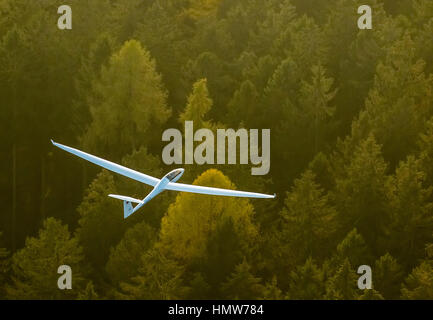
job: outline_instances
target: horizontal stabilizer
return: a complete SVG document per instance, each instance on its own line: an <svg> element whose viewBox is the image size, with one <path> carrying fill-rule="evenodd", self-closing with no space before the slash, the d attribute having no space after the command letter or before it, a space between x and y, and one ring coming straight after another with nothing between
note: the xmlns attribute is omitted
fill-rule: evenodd
<svg viewBox="0 0 433 320"><path fill-rule="evenodd" d="M143 203L143 201L133 198L125 196L119 195L109 194L108 196L116 199L126 201L135 203L139 204Z"/></svg>
<svg viewBox="0 0 433 320"><path fill-rule="evenodd" d="M133 207L132 203L136 203L139 204L135 207L138 209L143 203L143 201L133 198L125 196L109 194L111 195L108 196L116 199L123 200L124 210L124 219L125 219L135 212L135 208Z"/></svg>

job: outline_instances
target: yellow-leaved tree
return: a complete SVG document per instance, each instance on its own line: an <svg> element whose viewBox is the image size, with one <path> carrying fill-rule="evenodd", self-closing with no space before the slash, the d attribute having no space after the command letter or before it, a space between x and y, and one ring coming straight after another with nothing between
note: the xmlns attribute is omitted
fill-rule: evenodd
<svg viewBox="0 0 433 320"><path fill-rule="evenodd" d="M175 202L169 208L167 214L162 218L160 237L160 246L163 251L181 261L187 264L197 259L201 259L206 257L209 242L222 224L226 221L231 221L233 231L239 240L237 244L238 247L246 250L245 254L251 249L258 237L258 232L256 227L252 221L252 217L254 210L248 199L227 197L222 197L185 193L180 193L177 197ZM210 169L201 174L192 184L197 185L230 189L235 189L233 183L221 171L214 169Z"/></svg>

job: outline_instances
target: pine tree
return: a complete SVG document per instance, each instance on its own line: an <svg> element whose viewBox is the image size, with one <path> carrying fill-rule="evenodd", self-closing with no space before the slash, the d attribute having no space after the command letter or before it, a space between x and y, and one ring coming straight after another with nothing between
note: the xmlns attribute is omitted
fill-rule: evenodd
<svg viewBox="0 0 433 320"><path fill-rule="evenodd" d="M384 298L379 292L374 289L365 289L363 294L358 297L358 300L384 300Z"/></svg>
<svg viewBox="0 0 433 320"><path fill-rule="evenodd" d="M430 186L433 185L433 118L426 122L426 127L423 133L420 134L418 142L418 149L419 157L421 164L421 168L425 175L425 184Z"/></svg>
<svg viewBox="0 0 433 320"><path fill-rule="evenodd" d="M197 262L197 267L205 278L211 289L214 297L218 297L220 295L221 283L226 279L227 275L234 271L235 266L242 262L242 258L246 253L242 247L242 240L238 235L235 228L236 228L232 217L223 217L218 220L215 229L208 237L206 245L206 255Z"/></svg>
<svg viewBox="0 0 433 320"><path fill-rule="evenodd" d="M379 291L384 298L389 299L398 299L400 295L400 287L403 280L403 271L401 267L395 259L391 255L387 253L376 261L373 271L373 285L375 289Z"/></svg>
<svg viewBox="0 0 433 320"><path fill-rule="evenodd" d="M411 155L405 162L401 162L399 166L396 170L395 176L391 177L387 185L389 192L388 198L392 209L392 220L390 238L390 250L400 261L404 261L405 267L412 267L414 262L424 256L424 247L426 243L433 240L431 231L433 227L433 204L431 201L432 187L425 188L425 175L422 170L420 162Z"/></svg>
<svg viewBox="0 0 433 320"><path fill-rule="evenodd" d="M224 294L225 299L231 299L250 300L259 298L263 290L263 286L261 284L261 279L254 276L251 271L251 267L245 259L244 259L242 263L236 266L235 271L228 277L227 281L222 284L222 291Z"/></svg>
<svg viewBox="0 0 433 320"><path fill-rule="evenodd" d="M8 250L5 248L0 247L0 298L1 300L4 296L4 287L8 279L8 275L10 267L9 254ZM0 240L2 236L2 235L1 231L0 234Z"/></svg>
<svg viewBox="0 0 433 320"><path fill-rule="evenodd" d="M346 259L354 266L358 266L368 264L371 262L372 257L362 235L358 233L356 228L347 234L347 236L337 245L336 260L338 263L342 263Z"/></svg>
<svg viewBox="0 0 433 320"><path fill-rule="evenodd" d="M339 220L343 223L344 229L348 231L355 227L363 237L369 247L376 250L380 250L381 242L386 234L390 221L386 190L385 184L387 179L387 165L381 155L381 150L374 137L371 134L367 139L363 140L356 148L341 173L341 177L337 178L336 194L337 206L339 214Z"/></svg>
<svg viewBox="0 0 433 320"><path fill-rule="evenodd" d="M258 103L259 96L257 90L255 86L250 80L247 80L242 83L240 87L234 94L228 105L228 109L227 123L228 123L235 127L240 127L243 125L248 128L255 128L256 119L260 113L257 107L259 107Z"/></svg>
<svg viewBox="0 0 433 320"><path fill-rule="evenodd" d="M296 270L291 272L289 278L289 283L288 296L290 299L303 300L313 300L322 299L325 293L325 288L323 279L323 275L320 269L314 262L311 257L306 260L305 264L300 266L296 267Z"/></svg>
<svg viewBox="0 0 433 320"><path fill-rule="evenodd" d="M273 108L266 117L267 125L277 130L277 136L294 137L289 139L278 139L272 142L278 152L272 155L277 162L287 164L285 169L281 170L282 180L291 180L305 168L305 164L311 161L318 152L325 149L326 145L325 141L329 140L335 130L335 123L333 123L333 116L336 108L331 104L337 90L333 89L334 79L327 77L325 69L320 65L313 66L310 70L303 71L308 75L308 80L305 80L306 76L302 73L298 64L287 58L276 71L266 90L266 103L270 103Z"/></svg>
<svg viewBox="0 0 433 320"><path fill-rule="evenodd" d="M261 299L266 300L280 300L284 299L284 296L281 290L278 286L278 282L276 276L273 276L271 281L266 283L263 290L263 294L261 298Z"/></svg>
<svg viewBox="0 0 433 320"><path fill-rule="evenodd" d="M92 97L90 94L94 82L98 80L101 74L101 70L103 66L106 67L112 54L114 45L114 41L109 33L102 33L91 46L88 55L82 59L81 66L75 79L75 85L78 97L75 100L73 105L74 111L74 117L73 122L76 127L78 132L84 133L86 127L89 123L91 118L89 106L93 104Z"/></svg>
<svg viewBox="0 0 433 320"><path fill-rule="evenodd" d="M195 300L199 299L208 299L211 297L215 297L215 292L211 292L211 287L206 281L202 274L198 272L193 275L193 279L189 282L189 286L191 289L190 293L188 298L191 299Z"/></svg>
<svg viewBox="0 0 433 320"><path fill-rule="evenodd" d="M162 83L161 76L155 70L155 62L137 40L126 41L120 50L111 57L108 67L102 69L101 76L94 86L92 99L93 103L90 107L92 122L83 137L83 142L86 149L112 156L112 160L120 160L122 156L131 152L139 147L160 139L159 130L160 126L167 120L171 113L171 109L166 104L167 95Z"/></svg>
<svg viewBox="0 0 433 320"><path fill-rule="evenodd" d="M237 86L228 62L212 52L206 50L198 55L194 60L189 60L183 68L184 72L184 81L189 91L189 86L196 82L199 79L207 79L207 88L209 89L210 97L213 102L213 107L209 112L208 117L214 119L224 119L227 109L227 105Z"/></svg>
<svg viewBox="0 0 433 320"><path fill-rule="evenodd" d="M121 287L128 299L141 299L162 300L185 299L189 294L190 288L185 286L183 276L184 272L184 268L175 261L166 257L156 249L151 249L143 255L140 266L138 275L134 277L128 282L121 283Z"/></svg>
<svg viewBox="0 0 433 320"><path fill-rule="evenodd" d="M282 243L287 243L288 256L292 256L292 263L301 263L310 256L316 257L322 257L326 254L326 250L332 243L332 238L337 230L336 211L330 202L329 196L315 181L315 176L311 171L307 170L299 179L295 180L293 188L285 200L285 205L281 213L283 221L281 239Z"/></svg>
<svg viewBox="0 0 433 320"><path fill-rule="evenodd" d="M10 286L7 286L7 297L11 299L68 299L75 298L84 286L84 258L82 249L79 245L77 239L71 237L68 227L64 225L59 221L53 218L49 218L44 221L43 227L39 232L38 238L27 238L25 247L16 252L12 258L12 281ZM59 290L57 283L59 276L57 270L62 265L67 265L71 267L72 271L72 290Z"/></svg>
<svg viewBox="0 0 433 320"><path fill-rule="evenodd" d="M211 98L209 97L209 93L207 87L207 79L201 79L194 83L193 90L191 94L188 98L188 102L186 107L183 113L179 117L179 121L182 125L186 121L193 121L194 126L197 128L211 128L211 123L205 120L205 115L209 112L211 108L213 103Z"/></svg>
<svg viewBox="0 0 433 320"><path fill-rule="evenodd" d="M109 258L106 267L107 274L109 275L111 281L115 283L124 282L128 281L130 278L137 275L141 264L141 258L144 252L145 252L152 248L157 237L157 233L154 229L144 222L142 222L135 225L126 231L122 239L115 247L111 248Z"/></svg>
<svg viewBox="0 0 433 320"><path fill-rule="evenodd" d="M313 138L314 154L318 153L319 147L324 144L319 142L319 138L325 138L326 134L326 121L335 114L335 107L330 105L330 103L334 98L338 90L332 89L334 82L334 78L327 78L325 70L321 65L312 66L312 76L311 83L303 81L300 91L300 107L306 114L308 121L313 124L312 129L314 133Z"/></svg>
<svg viewBox="0 0 433 320"><path fill-rule="evenodd" d="M352 267L348 259L344 259L346 260L342 263L333 277L329 279L326 285L326 299L345 300L354 300L358 298L359 294L357 287L357 275L355 271Z"/></svg>
<svg viewBox="0 0 433 320"><path fill-rule="evenodd" d="M407 300L433 300L433 264L431 260L426 260L428 261L423 261L420 265L413 269L413 270L406 280L402 287L401 293L401 298Z"/></svg>
<svg viewBox="0 0 433 320"><path fill-rule="evenodd" d="M98 300L99 297L95 290L94 286L92 281L89 281L85 289L81 292L78 295L77 299L80 300Z"/></svg>
<svg viewBox="0 0 433 320"><path fill-rule="evenodd" d="M352 135L357 142L361 139L365 139L368 135L373 134L383 146L383 152L385 159L395 165L413 151L419 134L423 130L425 121L433 115L433 105L429 98L433 83L433 77L427 77L424 71L425 67L425 62L417 57L414 43L410 36L406 35L403 39L396 42L388 51L384 62L378 64L373 88L371 89L365 102L365 108L360 114L358 119L352 125Z"/></svg>
<svg viewBox="0 0 433 320"><path fill-rule="evenodd" d="M87 190L83 200L77 210L80 215L78 222L79 226L76 232L77 237L83 247L85 256L96 270L103 270L109 255L111 247L119 242L123 234L125 227L121 202L108 197L108 193L116 193L116 188L114 182L113 175L107 171L104 170L96 177Z"/></svg>

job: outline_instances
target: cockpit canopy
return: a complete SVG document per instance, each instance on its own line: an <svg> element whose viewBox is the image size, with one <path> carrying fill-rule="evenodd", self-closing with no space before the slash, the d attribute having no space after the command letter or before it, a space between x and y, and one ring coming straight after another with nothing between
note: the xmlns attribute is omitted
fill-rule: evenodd
<svg viewBox="0 0 433 320"><path fill-rule="evenodd" d="M175 169L166 175L169 181L176 181L180 178L184 171L184 169Z"/></svg>

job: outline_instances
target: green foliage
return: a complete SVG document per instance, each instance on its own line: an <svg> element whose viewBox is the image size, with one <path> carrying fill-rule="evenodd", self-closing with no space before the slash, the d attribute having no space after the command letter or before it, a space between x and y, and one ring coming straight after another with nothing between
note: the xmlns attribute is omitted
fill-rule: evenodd
<svg viewBox="0 0 433 320"><path fill-rule="evenodd" d="M27 238L25 247L14 254L12 258L12 281L10 286L7 286L7 297L11 299L74 299L83 287L84 275L84 261L83 250L79 245L77 239L71 237L68 227L64 225L59 221L53 218L49 218L44 221L43 228L40 230L38 238ZM57 268L62 265L67 265L71 267L73 274L73 286L72 290L60 290L57 286L58 277Z"/></svg>
<svg viewBox="0 0 433 320"><path fill-rule="evenodd" d="M208 236L206 247L206 256L199 259L196 266L202 273L213 292L219 292L221 283L227 278L227 275L234 271L235 266L239 264L246 253L241 246L242 240L236 231L234 222L232 217L225 218L221 218L217 223L215 230Z"/></svg>
<svg viewBox="0 0 433 320"><path fill-rule="evenodd" d="M334 79L326 77L325 72L322 66L318 65L312 68L312 78L311 83L303 82L301 88L301 104L303 110L314 125L313 129L315 132L314 139L315 153L317 153L318 141L319 136L323 136L323 131L318 126L329 117L333 116L335 112L335 107L329 105L330 101L335 97L336 90L332 90Z"/></svg>
<svg viewBox="0 0 433 320"><path fill-rule="evenodd" d="M347 236L338 244L336 253L337 261L342 262L346 259L354 266L359 266L370 262L370 254L367 246L362 236L358 232L356 228L347 234Z"/></svg>
<svg viewBox="0 0 433 320"><path fill-rule="evenodd" d="M359 293L357 286L357 278L356 274L347 258L344 261L337 270L334 276L329 279L326 285L326 299L345 300L357 300Z"/></svg>
<svg viewBox="0 0 433 320"><path fill-rule="evenodd" d="M114 283L125 282L137 274L141 263L141 258L144 252L145 252L152 248L157 236L156 231L144 222L140 222L126 231L121 241L115 247L110 250L110 254L106 269L110 278Z"/></svg>
<svg viewBox="0 0 433 320"><path fill-rule="evenodd" d="M396 170L395 177L391 177L388 183L389 197L392 213L392 228L393 232L390 238L391 243L390 248L396 257L401 261L405 261L405 266L412 266L416 261L424 256L424 248L425 244L432 240L433 216L432 210L433 206L431 201L432 187L425 188L425 173L422 171L420 162L411 155L406 162L401 162L399 166Z"/></svg>
<svg viewBox="0 0 433 320"><path fill-rule="evenodd" d="M239 89L235 92L233 97L230 101L228 105L229 112L227 121L235 127L242 127L241 123L249 127L254 127L254 123L256 115L259 110L254 106L257 106L256 102L258 98L258 93L256 87L251 81L247 80L242 83Z"/></svg>
<svg viewBox="0 0 433 320"><path fill-rule="evenodd" d="M191 289L188 298L196 300L205 299L213 295L211 293L211 288L209 284L206 281L200 272L194 274L193 279L190 281L189 286Z"/></svg>
<svg viewBox="0 0 433 320"><path fill-rule="evenodd" d="M1 300L4 296L4 287L8 278L8 274L10 269L10 263L9 259L10 259L8 250L6 248L0 247L0 298ZM0 234L0 240L2 236L2 235L1 231Z"/></svg>
<svg viewBox="0 0 433 320"><path fill-rule="evenodd" d="M156 250L149 250L143 255L140 266L138 275L131 279L130 283L125 282L121 284L122 290L126 293L126 297L130 299L168 299L166 300L186 298L190 289L184 285L183 274L185 269L173 260L166 257Z"/></svg>
<svg viewBox="0 0 433 320"><path fill-rule="evenodd" d="M389 299L398 299L400 295L400 286L403 280L403 271L401 267L395 259L391 255L387 253L376 261L373 271L373 285L375 290L379 291L384 298Z"/></svg>
<svg viewBox="0 0 433 320"><path fill-rule="evenodd" d="M259 298L263 291L263 287L261 284L261 279L256 277L251 271L251 267L244 258L243 262L236 266L235 271L231 274L226 282L222 284L222 290L227 298L232 299L250 300Z"/></svg>
<svg viewBox="0 0 433 320"><path fill-rule="evenodd" d="M337 229L337 225L336 218L337 212L330 202L329 195L325 193L315 181L315 175L310 171L306 171L300 178L296 180L292 189L285 200L285 205L281 213L283 221L282 232L282 242L287 244L287 256L291 257L290 261L297 264L302 262L310 256L321 256L326 255L326 248L329 248L333 237Z"/></svg>
<svg viewBox="0 0 433 320"><path fill-rule="evenodd" d="M144 143L154 142L157 137L158 128L167 120L171 112L166 103L167 95L162 83L161 76L155 70L155 62L137 40L126 41L119 51L111 56L108 68L103 66L100 78L93 87L93 96L90 110L92 121L82 140L87 149L111 154L115 160L120 160L121 156L134 150Z"/></svg>
<svg viewBox="0 0 433 320"><path fill-rule="evenodd" d="M304 265L297 266L295 271L290 272L288 296L291 299L297 299L304 300L302 299L313 300L322 299L325 292L325 284L322 272L319 267L315 264L312 258L308 258Z"/></svg>
<svg viewBox="0 0 433 320"><path fill-rule="evenodd" d="M387 234L390 220L386 193L385 182L387 178L387 165L382 157L380 147L374 138L371 134L367 139L363 140L356 148L349 162L344 168L343 177L337 178L336 187L336 195L339 215L344 227L348 231L355 226L369 246L376 248L376 250L381 250L378 246L380 238Z"/></svg>
<svg viewBox="0 0 433 320"><path fill-rule="evenodd" d="M193 84L193 90L191 94L188 98L188 102L184 112L179 116L179 121L182 125L186 121L193 121L195 126L198 128L208 128L211 126L209 122L204 119L205 115L209 112L212 106L212 101L209 97L209 94L206 83L207 83L206 79L202 79Z"/></svg>
<svg viewBox="0 0 433 320"><path fill-rule="evenodd" d="M384 297L377 291L373 289L365 289L363 294L358 297L358 300L384 300Z"/></svg>
<svg viewBox="0 0 433 320"><path fill-rule="evenodd" d="M421 162L422 170L425 174L425 181L426 185L433 185L433 118L426 122L426 128L424 132L420 134L418 142L419 156Z"/></svg>
<svg viewBox="0 0 433 320"><path fill-rule="evenodd" d="M92 264L97 269L101 270L106 263L111 247L119 242L123 233L124 229L122 209L120 202L108 197L109 193L116 193L116 191L112 174L104 170L95 179L90 185L82 202L78 209L80 215L79 226L76 233L81 245L83 246L85 256Z"/></svg>
<svg viewBox="0 0 433 320"><path fill-rule="evenodd" d="M370 91L365 102L365 109L360 113L359 119L353 123L352 135L357 139L362 138L372 133L383 146L384 157L394 165L413 151L417 138L425 123L432 115L433 105L429 98L432 88L433 78L424 74L425 62L416 57L415 44L408 34L402 40L397 41L388 51L384 62L378 64L375 77L374 86Z"/></svg>
<svg viewBox="0 0 433 320"><path fill-rule="evenodd" d="M419 266L415 268L405 281L401 290L402 294L401 298L406 300L421 299L426 300L424 299L433 300L433 265L431 261L423 261Z"/></svg>
<svg viewBox="0 0 433 320"><path fill-rule="evenodd" d="M92 281L90 281L84 290L78 294L77 300L96 300L98 299L98 295L95 291L94 286Z"/></svg>
<svg viewBox="0 0 433 320"><path fill-rule="evenodd" d="M285 297L284 296L282 292L278 287L277 278L274 276L270 282L266 283L263 290L263 295L260 299L267 300L281 300Z"/></svg>
<svg viewBox="0 0 433 320"><path fill-rule="evenodd" d="M63 32L56 27L58 1L0 0L0 172L0 198L4 207L0 225L5 242L0 251L0 286L8 298L103 299L109 298L182 299L246 298L289 299L431 299L431 258L424 258L424 247L432 251L433 121L433 6L431 0L247 0L182 0L170 1L112 0L70 1L73 11L73 31ZM269 128L271 132L271 172L263 177L251 176L249 165L188 165L182 182L225 188L236 189L278 194L276 201L234 199L170 192L164 192L125 221L122 216L122 202L106 197L111 192L142 198L152 187L95 169L52 149L50 138L159 178L172 169L161 162L161 130L181 126L191 119L195 128ZM56 254L73 265L74 289L68 293L57 289ZM356 290L356 268L363 263L373 266L373 290ZM359 30L357 8L365 4L372 6L373 30ZM47 217L60 218L77 236L73 239L64 225ZM38 238L28 238L36 233L45 220ZM89 263L92 278L84 271Z"/></svg>

